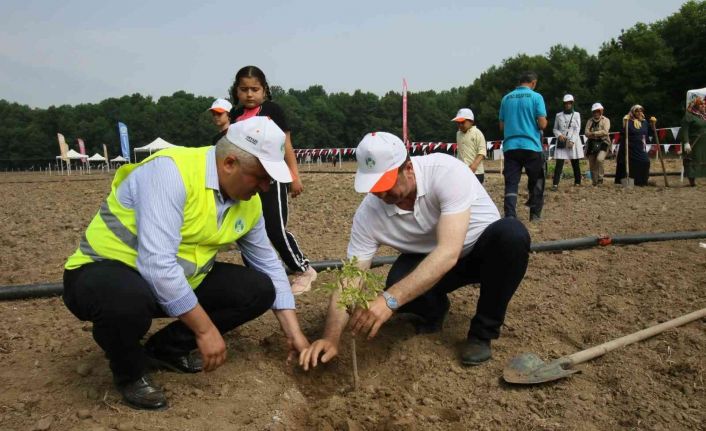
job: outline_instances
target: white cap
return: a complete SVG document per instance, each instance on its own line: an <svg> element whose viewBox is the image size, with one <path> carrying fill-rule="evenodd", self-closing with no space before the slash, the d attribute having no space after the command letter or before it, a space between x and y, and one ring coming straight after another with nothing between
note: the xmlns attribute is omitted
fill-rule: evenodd
<svg viewBox="0 0 706 431"><path fill-rule="evenodd" d="M288 183L292 181L291 173L284 160L285 134L270 117L256 116L230 125L225 136L229 142L258 158L261 163L271 178L279 182Z"/></svg>
<svg viewBox="0 0 706 431"><path fill-rule="evenodd" d="M563 102L574 102L574 97L570 94L565 94L563 98Z"/></svg>
<svg viewBox="0 0 706 431"><path fill-rule="evenodd" d="M457 122L464 122L465 120L469 120L474 121L474 115L471 109L467 108L462 108L457 112L456 117L455 117L450 121Z"/></svg>
<svg viewBox="0 0 706 431"><path fill-rule="evenodd" d="M358 145L356 150L357 166L354 187L358 193L379 192L388 190L393 186L397 178L397 169L404 163L408 155L404 144L397 136L386 132L373 132L365 135Z"/></svg>
<svg viewBox="0 0 706 431"><path fill-rule="evenodd" d="M592 112L598 110L604 110L604 108L602 104L597 102L592 105L591 110Z"/></svg>
<svg viewBox="0 0 706 431"><path fill-rule="evenodd" d="M213 111L220 113L226 112L230 112L232 108L232 105L228 100L219 98L214 101L210 109L208 110Z"/></svg>

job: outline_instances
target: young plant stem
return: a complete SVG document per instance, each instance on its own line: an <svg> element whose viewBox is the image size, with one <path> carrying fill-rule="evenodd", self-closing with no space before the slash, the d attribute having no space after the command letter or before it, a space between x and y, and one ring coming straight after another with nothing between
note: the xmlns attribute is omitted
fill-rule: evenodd
<svg viewBox="0 0 706 431"><path fill-rule="evenodd" d="M359 379L357 359L356 346L356 342L355 337L351 337L351 346L353 370L354 388L357 391L359 388Z"/></svg>

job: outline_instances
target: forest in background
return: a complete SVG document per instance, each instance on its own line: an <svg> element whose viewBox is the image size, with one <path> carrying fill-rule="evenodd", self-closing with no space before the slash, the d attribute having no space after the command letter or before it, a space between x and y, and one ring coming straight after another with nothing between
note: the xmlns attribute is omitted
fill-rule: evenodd
<svg viewBox="0 0 706 431"><path fill-rule="evenodd" d="M555 113L561 109L561 97L566 93L572 93L577 100L575 108L587 119L592 102L601 101L612 124L620 124L620 119L632 105L638 103L659 120L658 127L678 126L684 112L686 90L706 86L706 66L702 60L706 42L706 1L688 1L673 15L651 24L638 23L602 45L596 55L589 54L584 48L555 45L544 55L517 55L489 68L467 86L441 91L408 91L409 140L414 141L454 142L456 129L449 121L460 107L470 107L475 113L477 125L489 140L500 139L497 117L501 97L516 86L517 77L522 71L533 70L540 76L537 90L544 96L551 128ZM83 138L88 154L101 153L105 143L112 158L121 151L116 122L120 121L128 125L131 148L144 145L159 137L179 146L208 146L215 131L207 110L215 98L178 91L171 95L157 98L136 94L106 99L98 103L34 108L0 99L0 160L11 161L52 160L58 153L57 133L63 133L71 148L77 149L76 139ZM328 93L321 85L312 85L306 91L272 86L273 99L285 109L292 131L294 148L354 147L369 130L384 130L402 136L402 94L393 90L382 96L360 90L351 93Z"/></svg>

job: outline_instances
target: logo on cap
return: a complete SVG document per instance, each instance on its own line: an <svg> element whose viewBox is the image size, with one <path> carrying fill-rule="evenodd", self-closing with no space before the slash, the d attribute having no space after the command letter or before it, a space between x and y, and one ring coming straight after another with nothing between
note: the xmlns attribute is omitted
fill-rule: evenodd
<svg viewBox="0 0 706 431"><path fill-rule="evenodd" d="M375 166L376 162L375 161L372 157L367 157L365 162L367 167L371 169Z"/></svg>
<svg viewBox="0 0 706 431"><path fill-rule="evenodd" d="M246 140L254 145L256 145L258 144L258 140L250 136L245 136L245 140Z"/></svg>
<svg viewBox="0 0 706 431"><path fill-rule="evenodd" d="M238 218L235 223L234 229L236 233L237 234L241 234L245 229L244 221L240 218Z"/></svg>
<svg viewBox="0 0 706 431"><path fill-rule="evenodd" d="M281 153L284 154L285 152L285 144L282 144L280 148Z"/></svg>

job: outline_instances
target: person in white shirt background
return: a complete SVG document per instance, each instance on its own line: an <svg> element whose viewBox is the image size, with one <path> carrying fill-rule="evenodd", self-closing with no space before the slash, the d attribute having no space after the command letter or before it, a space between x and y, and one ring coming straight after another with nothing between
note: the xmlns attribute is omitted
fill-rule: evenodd
<svg viewBox="0 0 706 431"><path fill-rule="evenodd" d="M581 118L580 114L574 110L574 97L570 94L566 94L563 98L563 102L564 110L556 114L553 131L556 138L555 143L556 144L554 156L556 161L552 188L553 192L557 190L561 177L565 160L570 160L574 177L574 185L578 187L581 183L580 159L584 158L584 154L583 145L580 138L581 122Z"/></svg>

